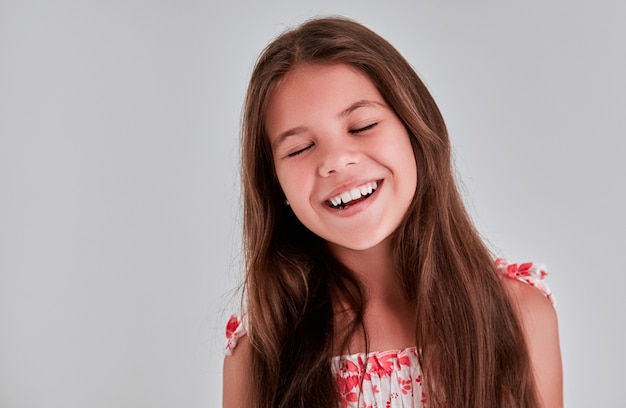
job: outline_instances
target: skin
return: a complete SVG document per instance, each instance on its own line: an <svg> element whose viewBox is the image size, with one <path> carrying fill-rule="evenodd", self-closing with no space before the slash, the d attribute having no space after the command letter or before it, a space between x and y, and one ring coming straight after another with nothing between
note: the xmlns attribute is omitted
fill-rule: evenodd
<svg viewBox="0 0 626 408"><path fill-rule="evenodd" d="M380 244L387 246L386 239L398 226L405 214L414 195L417 181L416 166L408 134L402 122L388 106L376 88L366 76L346 65L300 65L290 71L270 99L267 114L267 130L273 153L277 177L293 212L307 228L328 242L335 256L342 260L352 252L362 253L376 248ZM332 209L329 200L357 187L377 183L378 188L370 197L356 204L353 200L343 209Z"/></svg>
<svg viewBox="0 0 626 408"><path fill-rule="evenodd" d="M516 280L503 277L502 281L516 309L517 316L522 325L524 335L528 348L542 407L549 408L563 407L563 378L557 316L555 309L552 304L541 292L527 284Z"/></svg>
<svg viewBox="0 0 626 408"><path fill-rule="evenodd" d="M367 302L364 320L368 331L370 350L402 349L414 345L414 332L404 323L411 320L410 308L406 302L396 296L398 289L390 278L391 270L389 237L399 225L409 207L417 185L417 170L407 131L400 120L388 106L374 85L366 76L346 65L300 65L289 71L269 101L266 122L278 179L292 210L305 226L328 242L329 247L336 257L359 276L366 290ZM562 407L562 377L556 315L550 302L538 291L528 285L507 278L503 280L516 308L529 348L541 399L545 407ZM247 391L249 387L247 376L250 348L248 338L243 337L234 354L224 360L223 407L248 407ZM379 184L376 192L366 199L342 209L332 209L328 200L352 188L373 183ZM365 350L365 340L357 334L347 350L337 350L335 354L347 354Z"/></svg>
<svg viewBox="0 0 626 408"><path fill-rule="evenodd" d="M249 401L249 394L250 386L248 372L249 374L250 350L249 338L245 336L240 339L236 348L236 352L224 359L223 370L223 380L222 403L223 408L253 408Z"/></svg>

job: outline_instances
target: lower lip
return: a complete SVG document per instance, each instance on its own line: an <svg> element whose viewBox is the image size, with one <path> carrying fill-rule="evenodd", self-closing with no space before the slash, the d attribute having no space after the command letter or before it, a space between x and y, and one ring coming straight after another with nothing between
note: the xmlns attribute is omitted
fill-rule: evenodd
<svg viewBox="0 0 626 408"><path fill-rule="evenodd" d="M333 208L325 204L325 208L329 211L334 215L341 217L350 217L363 211L369 207L373 203L377 197L379 192L382 187L383 181L379 180L377 183L377 189L369 196L365 199L353 204L352 205L350 201L345 208Z"/></svg>

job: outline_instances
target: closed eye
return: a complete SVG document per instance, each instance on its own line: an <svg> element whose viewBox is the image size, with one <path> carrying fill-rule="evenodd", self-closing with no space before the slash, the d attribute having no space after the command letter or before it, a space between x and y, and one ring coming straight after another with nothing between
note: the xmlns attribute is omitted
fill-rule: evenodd
<svg viewBox="0 0 626 408"><path fill-rule="evenodd" d="M291 152L287 154L287 157L294 157L304 152L313 146L314 145L310 144L298 150Z"/></svg>
<svg viewBox="0 0 626 408"><path fill-rule="evenodd" d="M358 134L364 132L373 128L377 125L378 125L378 122L376 122L361 128L349 130L349 133L354 134Z"/></svg>

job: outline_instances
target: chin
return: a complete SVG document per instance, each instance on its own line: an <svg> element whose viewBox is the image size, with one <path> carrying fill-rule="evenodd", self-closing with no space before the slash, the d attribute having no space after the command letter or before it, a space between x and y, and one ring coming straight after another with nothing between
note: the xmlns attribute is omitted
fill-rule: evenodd
<svg viewBox="0 0 626 408"><path fill-rule="evenodd" d="M382 243L387 243L389 237L385 237L381 238L374 238L359 240L347 240L340 242L329 242L330 245L338 249L342 249L354 251L365 251L372 250L380 248Z"/></svg>

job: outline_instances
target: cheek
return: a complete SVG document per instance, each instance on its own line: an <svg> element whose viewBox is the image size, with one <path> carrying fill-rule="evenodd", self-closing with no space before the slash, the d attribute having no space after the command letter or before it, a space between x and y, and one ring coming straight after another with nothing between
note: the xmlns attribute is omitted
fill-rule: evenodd
<svg viewBox="0 0 626 408"><path fill-rule="evenodd" d="M296 168L285 166L277 166L275 170L281 188L284 194L290 202L296 203L302 200L307 187L308 181L302 171Z"/></svg>

